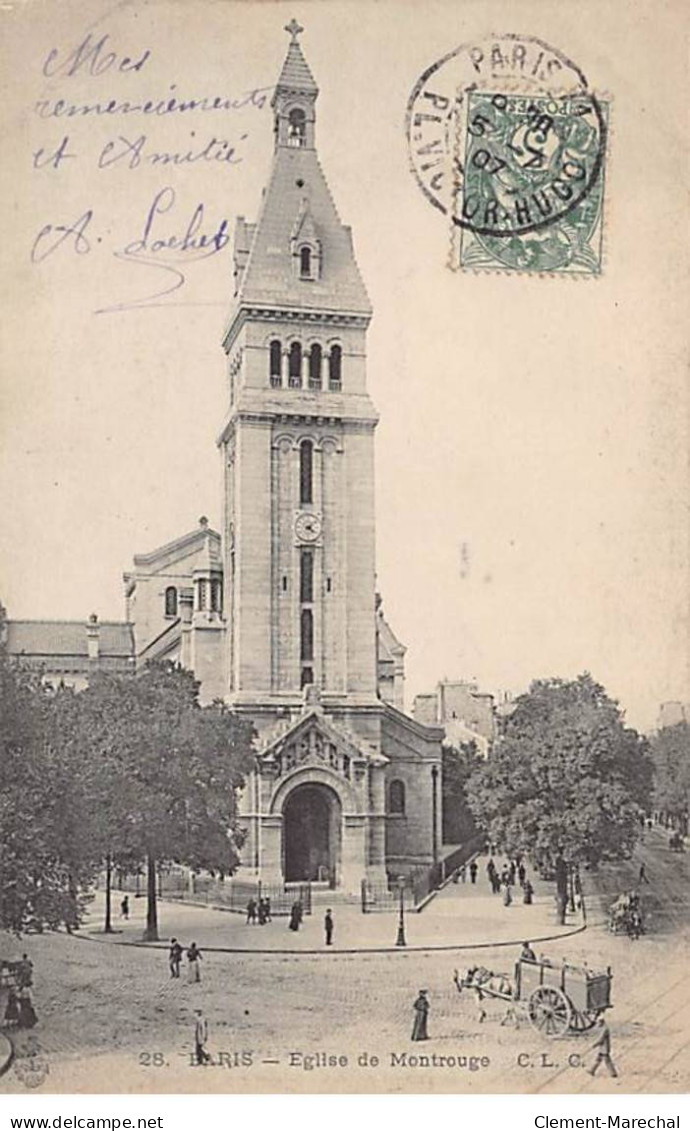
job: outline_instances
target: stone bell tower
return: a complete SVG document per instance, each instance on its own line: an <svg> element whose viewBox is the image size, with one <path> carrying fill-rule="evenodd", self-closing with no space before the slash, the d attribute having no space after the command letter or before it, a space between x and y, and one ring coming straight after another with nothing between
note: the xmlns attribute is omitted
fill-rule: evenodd
<svg viewBox="0 0 690 1131"><path fill-rule="evenodd" d="M238 217L235 236L235 297L223 344L227 357L229 412L220 441L225 470L225 609L229 624L226 691L231 702L271 716L275 707L301 703L303 687L317 685L325 704L370 704L376 699L374 470L373 439L377 416L366 390L366 331L372 311L354 256L350 230L340 220L318 159L315 142L317 87L298 42L299 26L292 20L288 52L272 100L275 146L272 170L256 225Z"/></svg>
<svg viewBox="0 0 690 1131"><path fill-rule="evenodd" d="M251 718L258 735L256 767L243 794L241 814L248 835L242 850L242 867L267 883L315 883L357 892L363 880L384 884L387 864L397 871L429 861L433 840L430 766L440 761L440 741L378 696L375 589L374 433L378 417L366 389L366 332L373 312L355 259L351 234L337 212L315 150L317 87L297 40L302 28L293 20L287 27L291 42L273 95L274 149L271 173L256 224L237 218L234 255L234 300L223 343L227 359L228 414L219 439L224 468L224 607L226 622L225 699ZM387 796L396 802L388 830Z"/></svg>

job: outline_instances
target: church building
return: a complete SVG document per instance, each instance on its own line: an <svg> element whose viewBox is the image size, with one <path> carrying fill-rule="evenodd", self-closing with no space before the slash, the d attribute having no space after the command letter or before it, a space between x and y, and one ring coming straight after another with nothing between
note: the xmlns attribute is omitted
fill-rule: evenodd
<svg viewBox="0 0 690 1131"><path fill-rule="evenodd" d="M257 735L255 767L240 801L246 831L241 871L270 883L316 881L347 891L358 891L363 878L375 883L437 860L441 847L441 729L410 718L403 710L404 649L386 622L375 589L374 437L378 418L366 383L366 334L373 312L355 257L351 232L339 217L316 152L317 86L297 40L302 29L292 20L289 47L272 99L275 146L271 173L256 222L237 218L234 245L234 298L224 334L228 411L218 439L223 469L223 508L220 534L202 518L197 529L150 553L137 555L125 578L126 616L123 625L50 626L41 645L41 622L9 622L9 651L36 663L40 654L47 678L60 679L60 666L82 681L106 656L101 641L117 641L120 667L138 668L152 659L173 659L196 673L204 702L220 697L253 722ZM55 657L46 642L59 636L71 640L76 655Z"/></svg>

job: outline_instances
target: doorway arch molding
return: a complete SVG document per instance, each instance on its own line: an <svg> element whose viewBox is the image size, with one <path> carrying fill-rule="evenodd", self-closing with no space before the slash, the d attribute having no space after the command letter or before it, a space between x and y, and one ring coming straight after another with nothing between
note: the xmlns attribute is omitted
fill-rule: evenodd
<svg viewBox="0 0 690 1131"><path fill-rule="evenodd" d="M282 815L285 804L292 792L303 785L322 785L333 791L340 802L343 817L357 814L358 807L354 791L350 783L331 770L317 765L310 764L300 766L281 779L271 798L269 810L269 815L274 816Z"/></svg>

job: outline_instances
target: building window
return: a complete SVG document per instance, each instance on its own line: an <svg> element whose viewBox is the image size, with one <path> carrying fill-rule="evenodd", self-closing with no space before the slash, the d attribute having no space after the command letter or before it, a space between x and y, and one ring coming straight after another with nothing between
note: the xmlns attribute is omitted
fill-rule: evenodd
<svg viewBox="0 0 690 1131"><path fill-rule="evenodd" d="M294 388L301 388L302 364L302 350L300 342L294 342L290 345L288 371L289 377L289 387Z"/></svg>
<svg viewBox="0 0 690 1131"><path fill-rule="evenodd" d="M313 676L313 669L309 667L304 667L301 671L301 680L300 685L303 689L305 686L313 684L314 681Z"/></svg>
<svg viewBox="0 0 690 1131"><path fill-rule="evenodd" d="M173 617L177 616L177 602L178 604L177 590L174 586L166 587L165 594L165 615L168 616Z"/></svg>
<svg viewBox="0 0 690 1131"><path fill-rule="evenodd" d="M312 254L311 249L307 246L303 246L300 250L300 278L308 280L312 278L312 267L311 258Z"/></svg>
<svg viewBox="0 0 690 1131"><path fill-rule="evenodd" d="M271 387L280 387L282 382L282 353L281 342L278 340L272 340L269 348L270 360L269 365L270 381Z"/></svg>
<svg viewBox="0 0 690 1131"><path fill-rule="evenodd" d="M329 356L329 389L338 390L342 387L342 348L338 345L332 345Z"/></svg>
<svg viewBox="0 0 690 1131"><path fill-rule="evenodd" d="M300 109L294 109L290 111L288 118L288 145L295 147L301 147L305 145L306 137L306 117L304 111Z"/></svg>
<svg viewBox="0 0 690 1131"><path fill-rule="evenodd" d="M313 660L313 615L311 609L303 609L300 618L300 660L309 662Z"/></svg>
<svg viewBox="0 0 690 1131"><path fill-rule="evenodd" d="M326 587L327 591L329 594L332 590L332 581L331 576L327 578Z"/></svg>
<svg viewBox="0 0 690 1131"><path fill-rule="evenodd" d="M405 785L403 781L396 779L391 782L389 789L389 810L390 814L405 815Z"/></svg>
<svg viewBox="0 0 690 1131"><path fill-rule="evenodd" d="M282 575L282 590L283 592L287 592L288 588L288 579L286 575Z"/></svg>
<svg viewBox="0 0 690 1131"><path fill-rule="evenodd" d="M313 447L312 442L308 440L304 440L300 445L300 504L311 504L313 501Z"/></svg>
<svg viewBox="0 0 690 1131"><path fill-rule="evenodd" d="M312 390L320 390L322 386L322 348L318 343L314 343L311 347L309 358L309 388Z"/></svg>
<svg viewBox="0 0 690 1131"><path fill-rule="evenodd" d="M313 603L314 554L312 550L302 549L300 552L300 601L303 603Z"/></svg>
<svg viewBox="0 0 690 1131"><path fill-rule="evenodd" d="M211 611L220 613L222 610L222 584L220 579L213 579L210 583Z"/></svg>

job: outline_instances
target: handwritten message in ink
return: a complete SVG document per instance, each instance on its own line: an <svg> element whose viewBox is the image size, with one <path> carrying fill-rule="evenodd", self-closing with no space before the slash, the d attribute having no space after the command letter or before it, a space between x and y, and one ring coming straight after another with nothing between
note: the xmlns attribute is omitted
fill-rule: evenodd
<svg viewBox="0 0 690 1131"><path fill-rule="evenodd" d="M156 89L161 72L151 45L122 51L107 32L96 35L89 31L76 43L51 47L40 63L38 81L44 88L31 107L32 140L30 161L35 175L55 179L55 192L50 194L50 214L41 218L31 235L28 258L36 268L62 257L88 258L105 251L120 263L136 266L142 273L135 283L131 272L126 276L132 292L96 309L98 314L167 304L174 293L177 305L191 266L224 252L230 241L228 218L194 195L195 173L210 166L229 173L245 161L252 117L269 105L272 87L258 86L232 94L207 91L183 92L173 80ZM113 213L121 214L126 199L127 227L124 239L113 221ZM77 209L67 203L80 198ZM61 191L69 179L70 192Z"/></svg>

